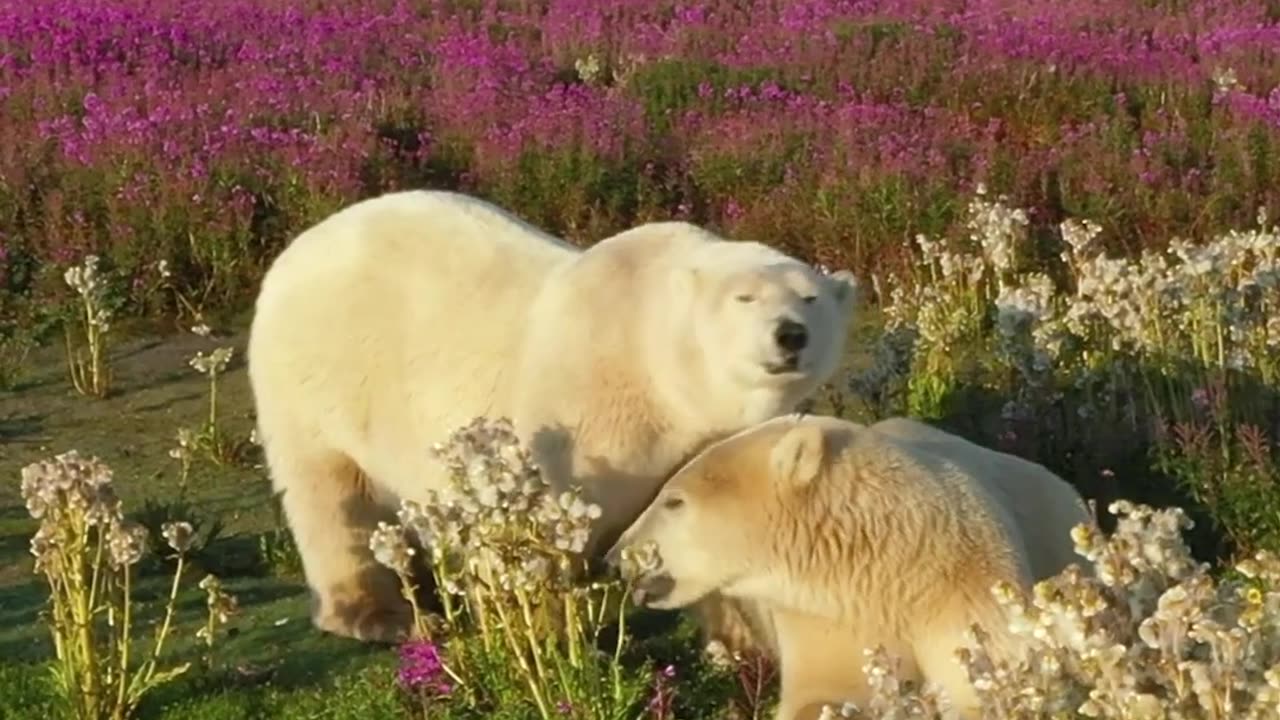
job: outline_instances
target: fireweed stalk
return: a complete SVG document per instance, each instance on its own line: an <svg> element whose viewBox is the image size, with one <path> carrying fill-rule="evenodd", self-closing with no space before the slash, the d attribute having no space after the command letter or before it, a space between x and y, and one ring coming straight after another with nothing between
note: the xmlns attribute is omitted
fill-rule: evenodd
<svg viewBox="0 0 1280 720"><path fill-rule="evenodd" d="M75 450L27 466L22 469L22 492L29 514L41 523L30 543L37 573L42 573L50 588L49 609L45 615L55 647L57 687L76 720L122 720L131 716L144 694L187 671L189 662L160 669L165 641L170 635L175 607L185 567L185 555L192 541L192 527L186 522L165 523L161 533L175 554L176 567L164 611L150 652L137 653L133 613L133 568L146 550L146 528L124 519L119 499L115 496L110 468L95 458L82 458Z"/></svg>
<svg viewBox="0 0 1280 720"><path fill-rule="evenodd" d="M583 500L578 489L554 494L517 439L509 421L478 418L459 429L433 451L450 470L451 490L431 496L424 504L402 501L398 525L381 524L369 542L377 559L400 576L405 596L414 611L416 634L430 635L415 598L408 562L416 550L410 541L429 549L431 566L441 593L446 626L451 632L445 669L456 683L476 693L484 690L471 674L482 665L471 653L504 658L504 665L525 686L541 718L562 717L566 707L574 718L625 718L643 705L649 677L623 668L621 657L628 640L625 611L628 585L620 580L584 582L586 566L581 554L600 508ZM602 629L616 619L619 634L610 654L596 648ZM478 645L465 646L458 633L466 625L478 630ZM627 562L651 561L644 554Z"/></svg>

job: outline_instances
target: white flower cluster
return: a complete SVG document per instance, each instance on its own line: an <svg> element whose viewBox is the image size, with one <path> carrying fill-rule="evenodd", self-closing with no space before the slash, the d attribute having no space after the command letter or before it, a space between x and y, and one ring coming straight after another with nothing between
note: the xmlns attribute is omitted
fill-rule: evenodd
<svg viewBox="0 0 1280 720"><path fill-rule="evenodd" d="M35 559L35 572L61 572L60 558L75 555L87 540L89 529L96 528L104 537L109 560L114 567L121 568L136 563L145 551L147 535L143 526L123 520L120 502L113 489L111 469L96 458L84 458L74 450L28 465L21 470L21 492L30 516L42 522L30 542L31 552Z"/></svg>
<svg viewBox="0 0 1280 720"><path fill-rule="evenodd" d="M906 327L917 333L913 357L904 361L929 374L952 368L961 350L994 344L995 355L1022 379L1020 393L1050 389L1049 400L1057 396L1051 388L1055 375L1079 388L1092 387L1092 400L1106 404L1121 363L1141 359L1166 367L1186 365L1253 371L1269 381L1280 381L1280 228L1268 227L1266 214L1260 211L1257 228L1246 232L1231 231L1201 246L1177 239L1164 251L1146 250L1136 259L1108 258L1097 246L1101 228L1090 221L1067 220L1059 226L1064 247L1060 255L1070 289L1063 293L1045 273L1020 271L1015 267L1025 236L1026 214L980 195L970 204L967 224L975 253L948 249L942 241L917 238L927 272L908 284L893 284L886 309L890 329ZM889 373L878 369L850 380L854 391L874 390Z"/></svg>
<svg viewBox="0 0 1280 720"><path fill-rule="evenodd" d="M207 356L204 352L199 352L189 360L189 365L198 372L207 375L217 375L224 371L232 358L235 349L231 347L222 347L211 351Z"/></svg>
<svg viewBox="0 0 1280 720"><path fill-rule="evenodd" d="M208 621L196 632L196 637L208 644L212 644L217 628L230 622L231 618L239 612L238 600L236 596L227 592L218 577L208 574L199 582L199 588L205 591L208 614Z"/></svg>
<svg viewBox="0 0 1280 720"><path fill-rule="evenodd" d="M183 427L178 429L176 436L177 445L169 450L168 454L171 458L179 460L189 461L193 458L198 445L199 441L194 432L188 428Z"/></svg>
<svg viewBox="0 0 1280 720"><path fill-rule="evenodd" d="M1213 70L1211 77L1213 83L1218 94L1224 94L1239 90L1243 90L1244 86L1239 80L1236 71L1230 67L1223 68L1218 67Z"/></svg>
<svg viewBox="0 0 1280 720"><path fill-rule="evenodd" d="M1179 509L1157 510L1120 501L1109 508L1120 520L1110 539L1094 526L1080 525L1073 532L1077 552L1093 564L1092 576L1075 566L1037 585L1029 603L1002 587L994 592L1013 612L1010 629L1027 642L1028 652L1016 666L993 662L980 633L974 633L974 646L958 651L984 707L981 718L1028 720L1081 716L1111 720L1201 719L1208 720L1261 720L1280 716L1280 558L1264 553L1236 565L1240 579L1214 580L1207 565L1194 562L1180 535L1191 524ZM945 717L936 689L907 690L884 680L888 666L882 652L868 667L875 695L869 717Z"/></svg>
<svg viewBox="0 0 1280 720"><path fill-rule="evenodd" d="M166 541L173 550L179 553L185 553L191 546L194 539L194 532L191 524L184 521L167 522L162 525L162 534Z"/></svg>
<svg viewBox="0 0 1280 720"><path fill-rule="evenodd" d="M80 295L89 310L86 320L89 324L104 333L109 330L111 315L104 304L107 288L99 268L100 258L96 255L90 254L84 258L82 264L68 268L64 274L64 280L67 285Z"/></svg>
<svg viewBox="0 0 1280 720"><path fill-rule="evenodd" d="M593 52L584 58L575 59L574 66L575 71L584 84L592 85L601 75L602 68L601 63Z"/></svg>
<svg viewBox="0 0 1280 720"><path fill-rule="evenodd" d="M1023 282L1020 286L1002 286L994 302L996 318L998 352L1020 375L1029 386L1038 387L1045 384L1063 347L1064 336L1057 324L1052 322L1054 315L1055 288L1051 279L1042 273L1029 273L1022 278Z"/></svg>
<svg viewBox="0 0 1280 720"><path fill-rule="evenodd" d="M881 646L867 652L868 661L863 669L872 695L865 708L847 701L839 707L827 705L822 708L819 720L853 719L898 720L960 720L945 694L935 684L927 683L918 690L913 683L904 682L898 677L901 660L890 655Z"/></svg>
<svg viewBox="0 0 1280 720"><path fill-rule="evenodd" d="M371 533L369 545L377 562L399 573L410 574L412 558L416 553L416 549L411 546L403 527L380 521L377 528Z"/></svg>
<svg viewBox="0 0 1280 720"><path fill-rule="evenodd" d="M1135 261L1077 254L1071 258L1077 274L1077 291L1063 320L1074 334L1100 342L1106 339L1113 350L1140 351L1171 358L1190 357L1209 366L1258 370L1280 346L1280 230L1265 227L1266 215L1259 213L1259 228L1246 232L1232 231L1198 247L1184 240L1173 241L1165 253L1148 251Z"/></svg>
<svg viewBox="0 0 1280 720"><path fill-rule="evenodd" d="M600 506L584 501L578 488L554 494L525 448L521 446L509 420L477 418L456 431L432 451L448 468L451 479L450 492L432 493L424 504L403 500L398 516L402 526L382 525L369 541L379 563L405 572L414 551L406 533L415 537L421 547L432 549L433 564L450 570L440 583L448 592L461 592L458 580L492 582L505 591L562 585L571 581L576 570L573 558L585 549L593 522L602 515Z"/></svg>
<svg viewBox="0 0 1280 720"><path fill-rule="evenodd" d="M976 196L969 205L966 225L970 233L968 238L980 248L987 265L998 272L1016 269L1018 246L1023 242L1028 224L1027 214L1022 209L1010 208L998 199L994 201L986 200L986 187L980 184L976 189Z"/></svg>
<svg viewBox="0 0 1280 720"><path fill-rule="evenodd" d="M1017 263L1019 246L1025 242L1027 219L1025 212L1010 208L998 200L988 200L982 187L968 207L966 223L973 252L949 248L940 240L932 240L922 235L915 238L928 273L910 286L897 285L890 290L889 320L891 325L911 325L919 332L919 349L924 352L926 360L951 356L959 348L980 337L986 320L999 293L1006 291L1006 278L1013 275ZM1042 310L1032 304L1022 311Z"/></svg>

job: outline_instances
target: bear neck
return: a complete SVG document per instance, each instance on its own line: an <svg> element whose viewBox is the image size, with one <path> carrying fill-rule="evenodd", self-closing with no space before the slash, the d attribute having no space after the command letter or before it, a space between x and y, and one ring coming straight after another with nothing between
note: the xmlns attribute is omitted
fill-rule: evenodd
<svg viewBox="0 0 1280 720"><path fill-rule="evenodd" d="M769 564L774 570L766 583L760 583L761 600L783 608L841 623L895 623L900 612L954 591L956 587L941 587L933 579L905 570L930 565L954 551L944 546L950 535L929 527L928 517L946 516L945 501L923 493L913 493L887 472L898 467L898 459L877 454L868 460L868 452L885 452L884 448L868 447L858 440L868 440L853 425L824 473L797 497L778 499L770 521L772 536ZM796 553L797 548L811 548L810 552Z"/></svg>

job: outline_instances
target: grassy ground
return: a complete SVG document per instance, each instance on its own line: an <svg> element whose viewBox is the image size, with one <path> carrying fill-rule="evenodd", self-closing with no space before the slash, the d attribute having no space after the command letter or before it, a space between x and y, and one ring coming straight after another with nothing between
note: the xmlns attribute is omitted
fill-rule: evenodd
<svg viewBox="0 0 1280 720"><path fill-rule="evenodd" d="M53 652L45 626L37 620L47 597L43 577L33 574L28 546L37 524L27 514L19 490L20 468L26 464L73 448L111 464L127 516L139 520L149 501L163 507L180 497L180 464L169 456L179 427L197 428L207 413L208 381L186 364L196 352L232 345L237 353L219 383L220 426L235 438L246 438L252 426L251 401L244 362L245 322L239 321L239 330L213 338L147 333L119 343L113 350L114 390L105 400L93 400L77 395L68 383L61 347L44 348L33 358L27 378L16 390L0 395L0 508L0 696L0 719L49 715L51 696L45 664ZM187 576L188 586L179 605L174 649L198 664L183 679L158 691L140 708L142 718L385 717L399 712L393 677L395 658L391 650L321 634L312 628L308 619L309 597L298 573L263 562L259 540L281 526L267 477L256 452L246 464L222 467L201 459L192 465L185 496L202 520L219 519L225 526ZM239 599L242 609L230 633L205 664L192 638L204 617L204 595L194 585L206 570L216 573ZM695 652L691 625L670 614L646 613L637 618L646 653L675 658ZM145 623L154 624L168 588L169 572L153 563L137 587ZM871 329L855 329L855 337Z"/></svg>
<svg viewBox="0 0 1280 720"><path fill-rule="evenodd" d="M45 627L36 621L46 596L42 577L33 574L28 542L37 525L28 515L19 494L19 470L25 464L72 448L98 456L113 467L126 513L136 519L147 501L172 502L179 493L179 463L169 456L179 426L197 427L207 412L207 381L186 364L194 352L230 344L241 354L245 337L241 332L227 337L207 339L192 335L137 339L122 343L115 352L116 390L103 401L76 396L67 381L60 351L54 347L37 354L27 381L17 391L0 395L0 490L0 688L0 697L39 701L47 696L38 663L50 657L52 649ZM208 461L193 464L186 494L204 517L221 519L224 528L201 563L187 576L190 584L179 606L177 648L190 658L196 655L191 639L203 618L204 596L194 585L206 568L220 575L242 603L242 614L207 672L191 671L191 679L161 692L143 715L170 717L165 705L190 717L192 702L204 708L199 717L280 717L278 709L287 705L303 713L297 717L338 716L313 714L329 701L317 701L308 712L306 698L337 681L340 686L362 672L381 677L394 659L387 650L314 633L307 620L308 600L301 577L275 574L259 560L258 538L277 524L269 484L260 467L219 467ZM224 428L242 439L251 429L251 400L242 356L235 357L218 392ZM153 566L138 588L152 624L167 587L167 572ZM5 702L0 716L31 717L31 705Z"/></svg>

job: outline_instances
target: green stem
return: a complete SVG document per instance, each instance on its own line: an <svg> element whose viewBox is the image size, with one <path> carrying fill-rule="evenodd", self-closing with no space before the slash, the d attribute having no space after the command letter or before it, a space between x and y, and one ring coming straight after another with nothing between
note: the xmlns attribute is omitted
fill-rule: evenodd
<svg viewBox="0 0 1280 720"><path fill-rule="evenodd" d="M416 587L412 584L407 575L397 570L396 573L401 583L401 591L402 595L411 607L414 628L421 636L429 641L432 640L429 629L422 617L421 610L416 598Z"/></svg>
<svg viewBox="0 0 1280 720"><path fill-rule="evenodd" d="M88 576L81 544L87 528L83 513L76 513L71 522L73 535L76 539L73 549L75 560L71 569L72 576L67 586L73 597L73 622L75 626L77 641L77 670L84 676L86 701L96 714L101 702L100 681L101 670L98 666L93 638L92 616L94 609L90 602L90 597L83 583Z"/></svg>
<svg viewBox="0 0 1280 720"><path fill-rule="evenodd" d="M579 620L576 610L576 605L572 592L561 595L561 599L564 603L564 615L566 635L565 641L568 645L569 663L576 669L581 669L582 662L578 646L578 641L580 637L579 628Z"/></svg>
<svg viewBox="0 0 1280 720"><path fill-rule="evenodd" d="M619 602L618 630L613 659L611 666L615 702L620 701L622 684L621 671L621 655L625 644L626 632L626 604L625 599L630 596L630 588L628 584L623 587L623 592ZM602 601L602 605L607 603L608 589L606 588L605 597Z"/></svg>
<svg viewBox="0 0 1280 720"><path fill-rule="evenodd" d="M492 652L492 631L489 625L486 605L480 589L472 589L468 591L468 596L472 601L472 605L475 611L474 616L478 621L480 626L482 639L486 652Z"/></svg>
<svg viewBox="0 0 1280 720"><path fill-rule="evenodd" d="M449 592L445 587L444 579L448 577L443 568L443 563L437 564L436 576L441 578L440 596L444 607L446 621L450 627L454 627L457 620L458 609L454 601L453 593Z"/></svg>
<svg viewBox="0 0 1280 720"><path fill-rule="evenodd" d="M77 392L83 395L88 394L82 378L81 364L79 360L79 354L74 345L72 339L72 331L69 324L64 323L64 343L68 366L68 370L73 386Z"/></svg>
<svg viewBox="0 0 1280 720"><path fill-rule="evenodd" d="M126 566L123 570L123 584L122 611L123 615L120 645L120 653L116 709L116 713L122 713L125 707L125 696L129 675L128 671L131 615L131 570Z"/></svg>
<svg viewBox="0 0 1280 720"><path fill-rule="evenodd" d="M524 623L524 637L529 644L540 679L545 682L546 674L546 669L542 661L539 641L534 632L535 625L530 605L526 593L521 590L516 590L516 595Z"/></svg>
<svg viewBox="0 0 1280 720"><path fill-rule="evenodd" d="M152 656L153 661L158 660L171 625L177 593L184 568L185 553L179 553L177 559L178 561L167 604L165 616L158 634Z"/></svg>
<svg viewBox="0 0 1280 720"><path fill-rule="evenodd" d="M501 603L495 603L495 607L502 621L501 628L520 668L530 688L542 718L548 720L552 717L541 687L542 676L540 670L535 674L534 668L531 668L523 650L522 644L515 634L511 627L511 621ZM536 650L534 654L536 660L537 655Z"/></svg>
<svg viewBox="0 0 1280 720"><path fill-rule="evenodd" d="M209 429L211 439L215 452L217 452L218 441L217 422L217 377L218 373L215 369L210 375Z"/></svg>
<svg viewBox="0 0 1280 720"><path fill-rule="evenodd" d="M100 585L100 571L102 564L104 550L106 543L105 538L106 534L100 525L97 532L97 545L93 562L93 572L90 586L89 607L96 607L97 596Z"/></svg>

